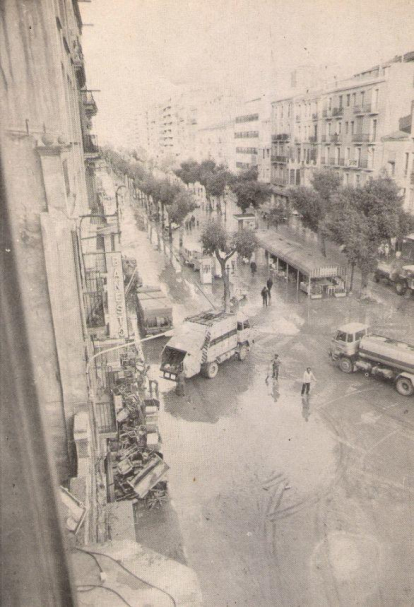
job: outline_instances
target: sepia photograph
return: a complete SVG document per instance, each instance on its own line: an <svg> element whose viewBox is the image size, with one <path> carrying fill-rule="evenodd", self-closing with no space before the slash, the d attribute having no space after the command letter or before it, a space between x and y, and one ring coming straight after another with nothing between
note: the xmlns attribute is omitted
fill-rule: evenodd
<svg viewBox="0 0 414 607"><path fill-rule="evenodd" d="M0 212L1 216L0 543L0 605L6 607L414 607L414 0L0 0Z"/></svg>

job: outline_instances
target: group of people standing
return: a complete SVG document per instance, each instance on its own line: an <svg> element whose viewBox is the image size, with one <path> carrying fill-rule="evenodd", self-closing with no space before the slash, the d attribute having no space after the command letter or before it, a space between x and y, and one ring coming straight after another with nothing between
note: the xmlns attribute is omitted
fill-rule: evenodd
<svg viewBox="0 0 414 607"><path fill-rule="evenodd" d="M313 373L311 367L307 367L303 375L301 394L303 396L308 396L310 392L310 387L312 382L317 382L316 378ZM278 354L274 354L274 356L271 361L270 368L266 379L267 384L270 378L275 382L278 382L279 378L280 369L281 361Z"/></svg>
<svg viewBox="0 0 414 607"><path fill-rule="evenodd" d="M263 302L263 306L268 307L266 306L271 305L271 293L273 285L273 280L269 277L266 283L266 284L261 291L262 300Z"/></svg>

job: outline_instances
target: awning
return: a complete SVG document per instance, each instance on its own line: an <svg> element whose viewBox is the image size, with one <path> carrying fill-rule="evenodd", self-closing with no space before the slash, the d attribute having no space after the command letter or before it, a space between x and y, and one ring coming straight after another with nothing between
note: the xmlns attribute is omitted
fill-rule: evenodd
<svg viewBox="0 0 414 607"><path fill-rule="evenodd" d="M257 237L259 243L263 248L303 274L312 278L342 276L346 274L346 267L335 264L330 264L318 249L310 244L288 239L278 233L272 231L258 230Z"/></svg>

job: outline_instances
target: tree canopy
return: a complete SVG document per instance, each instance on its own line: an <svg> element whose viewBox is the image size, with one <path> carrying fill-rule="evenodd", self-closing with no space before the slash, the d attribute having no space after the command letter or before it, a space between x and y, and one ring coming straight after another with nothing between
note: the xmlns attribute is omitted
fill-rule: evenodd
<svg viewBox="0 0 414 607"><path fill-rule="evenodd" d="M320 226L325 235L343 247L343 251L350 263L356 265L361 271L363 289L367 287L369 274L375 269L377 264L378 248L380 244L394 237L402 237L414 229L414 218L403 210L403 202L397 186L394 181L389 178L380 177L375 179L370 179L364 186L357 188L344 188L340 190L332 197L330 207Z"/></svg>
<svg viewBox="0 0 414 607"><path fill-rule="evenodd" d="M203 249L207 254L214 255L219 262L222 270L224 289L224 296L225 308L228 309L230 298L230 288L229 279L225 270L227 261L237 252L241 257L250 258L258 244L254 231L247 229L232 233L227 231L224 225L218 220L210 220L204 227L201 237Z"/></svg>

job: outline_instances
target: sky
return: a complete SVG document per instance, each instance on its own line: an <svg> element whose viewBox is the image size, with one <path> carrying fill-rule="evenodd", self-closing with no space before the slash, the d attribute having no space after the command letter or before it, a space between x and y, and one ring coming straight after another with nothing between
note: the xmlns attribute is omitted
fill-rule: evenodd
<svg viewBox="0 0 414 607"><path fill-rule="evenodd" d="M128 115L154 101L161 100L170 92L183 85L210 85L224 91L231 88L247 99L259 92L276 92L285 75L298 66L307 65L317 66L336 65L343 74L349 75L414 49L414 0L94 0L79 3L84 24L82 41L87 75L88 88L101 90L95 94L99 110L94 129L102 140L120 144Z"/></svg>

